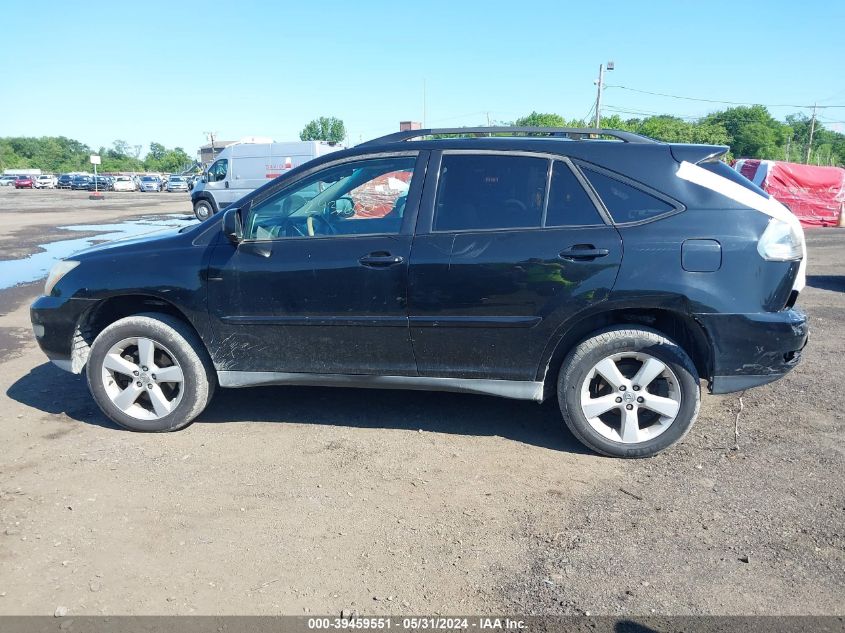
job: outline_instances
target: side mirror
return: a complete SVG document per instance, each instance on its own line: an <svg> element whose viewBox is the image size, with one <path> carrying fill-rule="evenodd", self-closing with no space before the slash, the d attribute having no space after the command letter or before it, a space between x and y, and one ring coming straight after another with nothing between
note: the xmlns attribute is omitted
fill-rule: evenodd
<svg viewBox="0 0 845 633"><path fill-rule="evenodd" d="M222 226L223 233L230 242L236 245L243 241L243 234L241 218L239 209L235 208L224 211Z"/></svg>

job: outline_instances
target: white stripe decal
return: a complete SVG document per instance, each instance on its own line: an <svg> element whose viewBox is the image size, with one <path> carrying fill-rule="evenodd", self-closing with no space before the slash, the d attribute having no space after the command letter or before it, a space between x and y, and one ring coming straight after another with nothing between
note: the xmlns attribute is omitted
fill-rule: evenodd
<svg viewBox="0 0 845 633"><path fill-rule="evenodd" d="M803 255L793 289L800 292L804 288L806 281L806 272L807 252L803 229L798 218L783 205L772 197L765 198L741 185L692 163L683 160L677 172L678 177L698 185L708 188L737 202L744 206L751 208L791 225L796 232L801 236Z"/></svg>

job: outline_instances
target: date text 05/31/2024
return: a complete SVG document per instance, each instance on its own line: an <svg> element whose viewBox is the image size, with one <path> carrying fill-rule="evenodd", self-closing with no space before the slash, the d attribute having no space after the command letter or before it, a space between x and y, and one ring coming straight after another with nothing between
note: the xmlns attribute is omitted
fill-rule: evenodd
<svg viewBox="0 0 845 633"><path fill-rule="evenodd" d="M308 619L308 630L388 630L392 628L411 631L428 630L438 631L461 630L514 631L525 629L525 620L511 618L487 617L468 618L464 617L407 617L394 619L390 617L363 617L341 618L316 617Z"/></svg>

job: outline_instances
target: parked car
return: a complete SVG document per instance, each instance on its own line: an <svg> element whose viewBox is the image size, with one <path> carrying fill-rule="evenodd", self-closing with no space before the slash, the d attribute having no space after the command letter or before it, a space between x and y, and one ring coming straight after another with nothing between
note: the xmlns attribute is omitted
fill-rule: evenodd
<svg viewBox="0 0 845 633"><path fill-rule="evenodd" d="M175 192L179 191L186 192L188 191L188 186L187 182L184 177L174 175L169 178L165 186L167 192Z"/></svg>
<svg viewBox="0 0 845 633"><path fill-rule="evenodd" d="M36 177L34 182L35 187L40 189L49 188L55 188L56 184L56 179L54 175L48 174L43 174Z"/></svg>
<svg viewBox="0 0 845 633"><path fill-rule="evenodd" d="M57 180L56 187L60 189L71 189L73 177L69 174L61 174Z"/></svg>
<svg viewBox="0 0 845 633"><path fill-rule="evenodd" d="M15 189L21 189L25 188L34 189L34 177L27 175L20 175L15 178L14 183Z"/></svg>
<svg viewBox="0 0 845 633"><path fill-rule="evenodd" d="M5 175L0 177L0 186L12 186L16 179L16 175Z"/></svg>
<svg viewBox="0 0 845 633"><path fill-rule="evenodd" d="M77 175L72 177L71 184L71 190L87 190L89 184L92 178L91 176L81 175Z"/></svg>
<svg viewBox="0 0 845 633"><path fill-rule="evenodd" d="M155 176L142 176L140 179L139 190L143 192L152 192L150 191L160 192L162 188L161 180Z"/></svg>
<svg viewBox="0 0 845 633"><path fill-rule="evenodd" d="M107 191L111 189L111 178L104 176L98 176L94 177L90 177L86 188L90 191Z"/></svg>
<svg viewBox="0 0 845 633"><path fill-rule="evenodd" d="M184 231L96 247L55 265L30 313L40 348L60 367L78 373L85 370L93 399L116 424L139 431L170 431L185 427L207 406L215 388L273 384L420 389L476 393L538 401L557 398L564 421L576 437L596 452L623 457L651 456L683 438L699 414L701 378L713 394L741 391L777 380L798 365L809 332L805 314L794 307L805 279L806 249L800 223L786 209L721 161L727 147L660 143L628 132L558 128L460 128L401 132L308 162L236 201L225 212ZM477 132L486 138L456 137Z"/></svg>
<svg viewBox="0 0 845 633"><path fill-rule="evenodd" d="M135 182L132 177L128 176L117 176L114 180L112 187L114 191L136 191L136 186Z"/></svg>

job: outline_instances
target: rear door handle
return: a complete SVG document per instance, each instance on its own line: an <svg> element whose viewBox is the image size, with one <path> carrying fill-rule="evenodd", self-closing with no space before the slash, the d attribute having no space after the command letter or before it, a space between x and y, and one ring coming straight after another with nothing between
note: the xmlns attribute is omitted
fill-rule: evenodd
<svg viewBox="0 0 845 633"><path fill-rule="evenodd" d="M364 266L373 267L387 267L400 264L404 262L404 258L401 256L395 256L388 253L372 253L364 256L359 259L359 263Z"/></svg>
<svg viewBox="0 0 845 633"><path fill-rule="evenodd" d="M596 248L592 245L576 245L560 252L559 256L563 259L575 261L578 260L591 260L609 255L609 250L605 248Z"/></svg>

